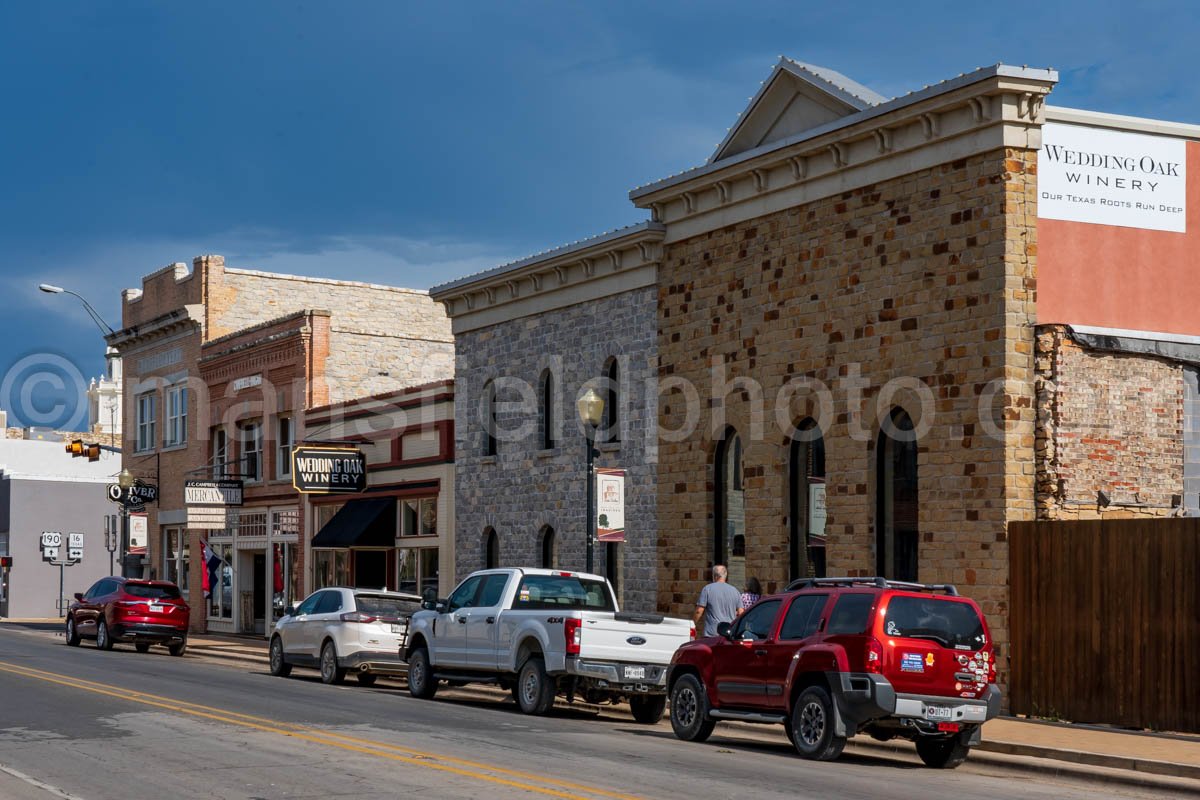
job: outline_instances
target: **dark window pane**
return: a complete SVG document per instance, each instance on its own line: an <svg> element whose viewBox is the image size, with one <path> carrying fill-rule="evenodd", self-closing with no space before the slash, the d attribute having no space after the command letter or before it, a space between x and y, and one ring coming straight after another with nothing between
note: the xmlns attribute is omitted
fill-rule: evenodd
<svg viewBox="0 0 1200 800"><path fill-rule="evenodd" d="M604 582L577 578L572 576L546 575L528 575L522 579L512 603L514 609L564 610L568 608L578 608L605 611L614 611L613 601Z"/></svg>
<svg viewBox="0 0 1200 800"><path fill-rule="evenodd" d="M754 606L735 622L734 638L760 640L768 638L780 606L781 600L769 600L758 603Z"/></svg>
<svg viewBox="0 0 1200 800"><path fill-rule="evenodd" d="M981 619L973 607L965 602L932 597L893 596L887 607L884 632L889 636L927 639L935 641L947 647L968 647L979 650L986 643Z"/></svg>
<svg viewBox="0 0 1200 800"><path fill-rule="evenodd" d="M838 634L859 634L865 632L869 623L869 616L874 600L874 594L844 594L839 597L830 618L826 633L831 635Z"/></svg>
<svg viewBox="0 0 1200 800"><path fill-rule="evenodd" d="M815 633L820 620L820 616L827 599L827 594L818 595L802 595L795 598L788 610L782 625L779 638L783 640L796 640L805 638Z"/></svg>

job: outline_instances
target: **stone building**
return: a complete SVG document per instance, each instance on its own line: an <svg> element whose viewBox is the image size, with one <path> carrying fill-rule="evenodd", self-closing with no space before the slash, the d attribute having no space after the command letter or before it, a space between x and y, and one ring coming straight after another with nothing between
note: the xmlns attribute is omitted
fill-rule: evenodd
<svg viewBox="0 0 1200 800"><path fill-rule="evenodd" d="M956 583L985 607L1000 645L1007 643L1008 523L1042 517L1187 513L1200 507L1200 418L1196 392L1200 237L1199 127L1048 106L1044 101L1059 79L1053 70L995 65L890 100L832 70L783 58L706 164L631 191L632 203L649 211L655 230L656 343L643 351L658 372L653 406L658 428L643 452L656 479L657 579L652 606L676 614L689 612L713 562L729 563L735 582L756 575L770 592L804 575L845 575ZM555 347L528 337L545 322L536 304L560 283L501 270L434 290L453 318L459 355L459 457L482 452L485 418L464 411L484 380L513 371L528 378ZM490 484L459 471L458 490L463 507L509 508L528 519L516 557L528 558L536 517L560 507L559 493L484 502ZM459 534L478 536L486 518L462 514ZM598 300L577 294L571 312L584 320ZM531 446L511 455L521 471L538 464ZM465 566L483 561L463 539ZM637 339L641 325L617 333Z"/></svg>
<svg viewBox="0 0 1200 800"><path fill-rule="evenodd" d="M226 267L222 256L196 258L191 269L176 263L144 278L142 288L124 291L123 327L107 340L123 356L126 443L123 465L140 478L159 485L159 502L148 506L149 549L144 561L130 570L178 581L194 607L203 607L199 530L188 530L183 488L185 480L210 476L215 469L241 476L249 465L257 470L250 484L258 509L245 522L255 527L203 533L231 549L230 572L239 572L253 594L257 574L266 586L268 546L298 544L299 498L285 499L283 473L281 420L287 420L286 435L299 442L304 434L302 411L309 407L451 376L453 351L448 318L425 292L355 282L266 273ZM230 629L244 621L228 616L217 591L217 616L194 615L194 628ZM267 627L267 593L263 590L247 628Z"/></svg>
<svg viewBox="0 0 1200 800"><path fill-rule="evenodd" d="M594 569L610 578L624 607L647 610L656 605L658 534L655 505L654 426L657 412L652 382L656 372L656 276L663 225L645 222L433 288L430 296L444 304L452 320L456 347L456 571L459 577L473 570L496 565L552 566L579 570L586 568L586 501L585 432L576 411L575 399L590 386L606 400L605 419L596 436L597 468L625 468L626 543L605 543L596 546Z"/></svg>

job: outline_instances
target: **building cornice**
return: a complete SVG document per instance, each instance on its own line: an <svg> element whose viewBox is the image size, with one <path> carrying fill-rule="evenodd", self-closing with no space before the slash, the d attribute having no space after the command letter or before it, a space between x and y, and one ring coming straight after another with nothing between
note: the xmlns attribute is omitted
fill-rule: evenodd
<svg viewBox="0 0 1200 800"><path fill-rule="evenodd" d="M1200 140L1200 125L1137 117L1047 105L1045 109L1045 121L1105 128L1118 130L1187 138Z"/></svg>
<svg viewBox="0 0 1200 800"><path fill-rule="evenodd" d="M657 277L657 265L661 257L665 226L654 222L646 222L563 247L433 288L429 296L445 306L455 334L653 285Z"/></svg>
<svg viewBox="0 0 1200 800"><path fill-rule="evenodd" d="M633 190L629 196L636 206L650 209L654 219L667 225L666 243L930 167L1003 147L1040 148L1040 126L1044 119L1044 98L1058 81L1056 71L996 65L876 106L786 139L730 157Z"/></svg>
<svg viewBox="0 0 1200 800"><path fill-rule="evenodd" d="M189 304L165 313L143 323L125 328L105 336L108 345L124 353L135 347L182 332L189 326L201 331L203 327L203 306L198 304Z"/></svg>

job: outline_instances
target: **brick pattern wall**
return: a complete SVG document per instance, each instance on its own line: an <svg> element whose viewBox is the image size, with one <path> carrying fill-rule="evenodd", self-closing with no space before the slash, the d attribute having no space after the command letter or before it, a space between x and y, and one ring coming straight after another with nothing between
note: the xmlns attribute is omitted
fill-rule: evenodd
<svg viewBox="0 0 1200 800"><path fill-rule="evenodd" d="M620 446L601 444L596 467L626 468L626 544L620 545L622 605L629 610L652 610L656 605L657 528L655 518L655 472L653 447L648 448L647 429L657 418L653 395L646 396L647 381L655 376L655 289L645 288L459 335L457 343L455 420L456 440L456 577L484 567L484 532L490 525L499 535L501 565L540 566L542 527L549 524L556 532L559 566L572 569L585 568L585 450L574 402L585 382L599 378L608 358L618 356L622 399ZM562 424L556 448L542 452L536 412L524 413L498 406L498 429L511 431L526 423L530 435L517 442L499 441L497 457L484 457L485 433L479 407L486 382L501 377L523 378L537 393L542 372L549 367L559 373L556 414ZM605 573L605 546L597 543L594 570ZM515 391L502 391L500 401L516 400Z"/></svg>
<svg viewBox="0 0 1200 800"><path fill-rule="evenodd" d="M892 378L920 378L933 397L931 427L919 443L919 579L955 582L984 605L999 641L1006 641L1007 581L1006 521L1033 515L1032 321L1036 248L1036 153L1012 149L980 155L732 226L668 246L659 275L660 378L684 378L700 391L700 424L693 436L659 445L659 609L676 613L690 612L713 558L713 410L723 406L727 423L740 432L745 448L746 574L758 576L768 591L780 588L788 577L788 435L777 422L776 399L787 382L799 378L818 379L832 389L833 407L825 418L803 391L779 412L786 423L813 413L826 431L828 574L875 574L875 446L878 414L899 403L919 419L914 392L902 391L889 403L879 403L880 388ZM711 396L711 360L722 363L726 379L751 378L763 387L762 435L754 434L754 392L732 390L722 403ZM660 424L666 432L681 429L689 406L680 392L660 397ZM859 374L867 386L855 400L846 382ZM981 408L980 399L997 379L995 401ZM1000 421L997 437L986 432Z"/></svg>
<svg viewBox="0 0 1200 800"><path fill-rule="evenodd" d="M1037 413L1038 518L1069 519L1121 516L1161 516L1171 512L1174 496L1182 495L1184 483L1184 369L1178 364L1143 356L1089 351L1073 340L1064 326L1041 327L1037 337ZM1102 508L1097 501L1098 492L1105 491L1112 504Z"/></svg>

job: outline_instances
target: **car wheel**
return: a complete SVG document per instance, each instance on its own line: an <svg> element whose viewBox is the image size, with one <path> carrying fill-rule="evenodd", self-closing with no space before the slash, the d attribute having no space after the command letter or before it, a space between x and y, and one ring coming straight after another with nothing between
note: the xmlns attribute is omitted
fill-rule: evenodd
<svg viewBox="0 0 1200 800"><path fill-rule="evenodd" d="M66 621L66 629L65 633L66 645L74 647L79 646L81 640L77 630L75 621L73 616L69 616Z"/></svg>
<svg viewBox="0 0 1200 800"><path fill-rule="evenodd" d="M531 657L526 660L518 674L518 685L517 703L523 713L534 715L545 715L553 705L556 687L555 683L546 672L543 659L539 657Z"/></svg>
<svg viewBox="0 0 1200 800"><path fill-rule="evenodd" d="M700 680L694 675L686 674L677 681L671 692L671 712L670 717L673 730L678 738L688 741L702 742L708 739L715 727L716 721L708 718L709 705L705 690Z"/></svg>
<svg viewBox="0 0 1200 800"><path fill-rule="evenodd" d="M921 737L916 740L916 749L922 761L929 767L940 769L953 769L961 765L966 760L971 747L962 743L957 735L949 737Z"/></svg>
<svg viewBox="0 0 1200 800"><path fill-rule="evenodd" d="M356 678L358 683L363 686L371 686L375 684L377 679L377 675L367 672L360 672L357 673Z"/></svg>
<svg viewBox="0 0 1200 800"><path fill-rule="evenodd" d="M813 686L803 691L794 706L791 719L792 739L793 744L799 754L806 759L825 761L833 760L840 756L846 742L846 737L835 735L833 702L829 694L823 687Z"/></svg>
<svg viewBox="0 0 1200 800"><path fill-rule="evenodd" d="M332 641L326 641L321 650L320 665L320 672L322 681L327 684L339 684L344 681L346 669L338 666L336 650Z"/></svg>
<svg viewBox="0 0 1200 800"><path fill-rule="evenodd" d="M184 639L178 642L169 644L168 647L169 654L174 657L180 657L185 654L187 646L186 636Z"/></svg>
<svg viewBox="0 0 1200 800"><path fill-rule="evenodd" d="M136 642L134 646L138 653L147 653L149 650L151 645L147 642Z"/></svg>
<svg viewBox="0 0 1200 800"><path fill-rule="evenodd" d="M269 648L269 668L272 675L278 677L287 677L291 672L292 666L285 661L281 637L277 635L272 638Z"/></svg>
<svg viewBox="0 0 1200 800"><path fill-rule="evenodd" d="M106 621L102 618L97 622L96 645L97 649L107 651L112 650L113 645Z"/></svg>
<svg viewBox="0 0 1200 800"><path fill-rule="evenodd" d="M662 718L665 711L667 699L665 695L658 695L634 696L630 698L630 706L633 717L637 722L650 725L657 724Z"/></svg>
<svg viewBox="0 0 1200 800"><path fill-rule="evenodd" d="M438 682L432 672L428 651L424 646L415 649L408 660L408 683L411 696L421 699L430 699L435 696L438 686Z"/></svg>

